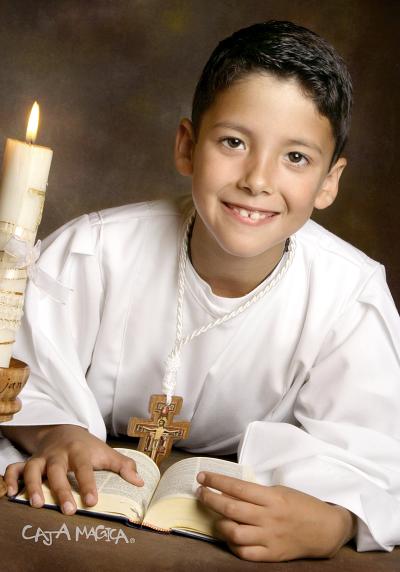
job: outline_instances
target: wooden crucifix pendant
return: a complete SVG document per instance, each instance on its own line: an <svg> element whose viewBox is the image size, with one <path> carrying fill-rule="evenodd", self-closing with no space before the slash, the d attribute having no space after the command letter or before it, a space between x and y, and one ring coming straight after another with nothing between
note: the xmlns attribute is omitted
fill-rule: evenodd
<svg viewBox="0 0 400 572"><path fill-rule="evenodd" d="M150 419L133 417L129 419L127 434L133 437L140 437L138 449L153 459L158 466L170 454L172 446L174 440L187 438L189 433L190 422L186 421L174 421L173 417L180 412L183 400L180 396L173 396L170 404L166 405L166 396L162 394L157 394L150 397L149 406Z"/></svg>

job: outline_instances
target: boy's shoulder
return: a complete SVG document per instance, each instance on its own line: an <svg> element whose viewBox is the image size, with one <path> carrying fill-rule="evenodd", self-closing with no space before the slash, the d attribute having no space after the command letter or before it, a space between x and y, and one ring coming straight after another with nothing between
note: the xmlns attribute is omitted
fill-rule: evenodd
<svg viewBox="0 0 400 572"><path fill-rule="evenodd" d="M63 250L73 253L84 254L94 254L100 244L101 229L107 231L103 238L106 242L114 243L122 240L131 240L141 228L141 235L149 236L149 233L157 239L158 234L167 231L172 235L179 229L193 207L190 196L171 199L162 199L124 205L82 215L66 223L44 239L42 243L42 254L52 245L52 252ZM49 251L44 258L50 256ZM170 223L175 219L175 224Z"/></svg>
<svg viewBox="0 0 400 572"><path fill-rule="evenodd" d="M190 196L183 196L170 199L163 199L147 201L136 203L128 204L99 211L99 221L104 225L130 225L135 221L146 219L146 223L150 219L159 219L165 217L174 217L178 219L185 217L192 207L192 202Z"/></svg>
<svg viewBox="0 0 400 572"><path fill-rule="evenodd" d="M369 273L373 272L381 265L362 251L312 220L309 220L296 234L297 239L302 247L305 257L315 264L318 260L318 266L322 266L336 271L342 269L356 272Z"/></svg>

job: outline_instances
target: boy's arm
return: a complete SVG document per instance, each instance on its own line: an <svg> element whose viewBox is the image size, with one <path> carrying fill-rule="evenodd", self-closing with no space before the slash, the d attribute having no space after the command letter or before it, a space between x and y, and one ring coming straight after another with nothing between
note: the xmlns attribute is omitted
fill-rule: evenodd
<svg viewBox="0 0 400 572"><path fill-rule="evenodd" d="M7 438L13 443L28 453L32 453L36 449L41 438L52 428L57 427L54 425L48 425L46 426L11 426L2 428L2 435Z"/></svg>
<svg viewBox="0 0 400 572"><path fill-rule="evenodd" d="M56 426L26 427L9 427L4 429L3 433L11 440L32 454L27 462L15 463L8 466L4 478L9 496L16 494L18 489L18 480L23 477L30 504L37 509L45 504L42 489L42 480L46 475L50 487L55 495L64 514L68 515L76 513L76 505L71 492L71 487L67 477L68 471L74 471L79 487L81 496L84 503L89 506L97 504L97 492L93 470L105 469L118 473L127 481L138 486L142 486L143 482L136 472L136 465L134 461L116 451L81 427L72 425L60 425Z"/></svg>
<svg viewBox="0 0 400 572"><path fill-rule="evenodd" d="M398 469L400 454L400 440L398 420L400 415L400 320L382 274L379 270L366 282L356 298L349 303L324 337L318 358L309 373L307 380L297 394L293 412L295 424L274 420L250 422L243 437L239 458L241 463L252 465L259 481L267 485L280 485L300 491L329 503L343 507L358 517L356 540L358 550L390 550L400 542L400 473Z"/></svg>
<svg viewBox="0 0 400 572"><path fill-rule="evenodd" d="M222 518L217 524L217 528L233 552L245 560L275 562L304 558L324 558L334 556L339 549L356 535L356 517L345 508L331 505L304 493L282 486L269 487L209 472L200 472L197 479L202 485L198 492L199 499L204 505L220 514ZM220 491L222 494L211 491L207 487Z"/></svg>
<svg viewBox="0 0 400 572"><path fill-rule="evenodd" d="M9 465L4 477L11 492L16 492L18 479L23 477L31 504L38 507L43 505L42 479L46 476L65 514L72 514L76 510L67 476L67 471L74 471L84 503L95 505L97 497L93 469L107 469L120 473L123 478L135 484L140 484L133 462L107 446L100 438L105 439L106 429L99 405L86 380L86 374L90 366L101 322L105 298L102 265L102 227L100 215L83 216L67 224L45 240L39 262L41 268L70 289L69 299L65 305L54 301L51 296L46 296L30 281L26 292L23 322L18 334L14 355L28 364L31 370L30 378L21 393L22 408L14 420L2 425L2 433L33 455L27 462L13 463L10 446L0 460L3 467ZM36 428L44 420L49 426ZM115 229L114 239L118 238L119 229Z"/></svg>
<svg viewBox="0 0 400 572"><path fill-rule="evenodd" d="M23 407L12 420L1 425L2 434L30 453L34 453L47 432L57 431L57 425L87 427L90 432L105 440L106 429L97 401L86 380L86 373L90 366L102 314L103 289L99 256L101 227L96 223L97 217L85 215L67 224L45 240L38 265L70 290L66 304L62 304L45 295L33 282L28 282L22 323L15 344L14 355L29 365L30 376L20 395ZM18 456L14 448L3 443L0 452L0 473L4 472L7 465L15 462Z"/></svg>

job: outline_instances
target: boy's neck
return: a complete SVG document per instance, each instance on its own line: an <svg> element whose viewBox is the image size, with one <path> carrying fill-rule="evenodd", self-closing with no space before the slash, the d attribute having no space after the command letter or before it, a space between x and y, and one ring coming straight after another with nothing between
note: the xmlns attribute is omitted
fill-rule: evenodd
<svg viewBox="0 0 400 572"><path fill-rule="evenodd" d="M209 234L197 215L194 225L189 247L189 253L192 264L199 276L209 284L214 294L218 296L231 298L242 297L256 288L274 269L282 257L285 247L285 243L280 244L257 257L241 258L231 255L220 248Z"/></svg>

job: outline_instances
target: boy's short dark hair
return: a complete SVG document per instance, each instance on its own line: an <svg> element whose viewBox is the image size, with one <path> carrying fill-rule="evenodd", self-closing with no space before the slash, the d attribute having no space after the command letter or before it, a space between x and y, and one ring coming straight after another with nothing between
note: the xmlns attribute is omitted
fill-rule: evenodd
<svg viewBox="0 0 400 572"><path fill-rule="evenodd" d="M312 31L287 21L269 21L256 24L238 31L218 44L207 63L198 82L193 99L192 116L195 137L197 138L203 114L213 103L217 94L251 72L264 72L284 78L294 78L313 100L320 114L329 119L335 140L335 148L331 162L332 166L341 154L345 145L350 127L352 99L352 85L350 75L343 60L330 44Z"/></svg>

